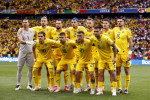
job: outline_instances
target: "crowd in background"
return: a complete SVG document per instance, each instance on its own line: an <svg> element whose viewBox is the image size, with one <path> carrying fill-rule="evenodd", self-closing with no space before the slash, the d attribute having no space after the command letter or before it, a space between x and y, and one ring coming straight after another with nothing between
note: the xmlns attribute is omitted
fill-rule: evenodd
<svg viewBox="0 0 150 100"><path fill-rule="evenodd" d="M133 36L134 48L132 58L135 59L150 59L150 19L148 18L133 18L125 17L126 21L126 23L125 27L127 27L131 29ZM0 56L7 57L16 57L18 56L18 52L19 44L17 37L17 32L20 27L22 27L22 20L15 20L9 19L8 17L5 19L0 20ZM93 18L95 23L95 25L99 25L101 26L103 20L103 16L99 17L95 16L95 18ZM29 20L30 22L30 27L39 26L40 26L40 20ZM71 25L71 19L64 19L63 22L64 28L70 27ZM111 22L111 28L115 27L117 24L116 19L117 21L117 17L113 18L110 18ZM55 27L55 25L56 19L49 19L49 21L48 25L51 26ZM87 27L86 26L85 21L86 23L86 19L80 19L79 21L79 25Z"/></svg>
<svg viewBox="0 0 150 100"><path fill-rule="evenodd" d="M0 0L0 10L5 10L3 9L12 10L24 9L41 10L55 10L62 9L66 10L81 9L98 9L105 8L109 9L124 8L149 8L150 6L150 0Z"/></svg>

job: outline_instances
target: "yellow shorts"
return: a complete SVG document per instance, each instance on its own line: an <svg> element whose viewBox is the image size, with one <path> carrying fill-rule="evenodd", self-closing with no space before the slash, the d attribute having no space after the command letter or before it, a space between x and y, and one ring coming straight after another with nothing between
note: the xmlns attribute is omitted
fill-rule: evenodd
<svg viewBox="0 0 150 100"><path fill-rule="evenodd" d="M116 65L114 64L113 63L111 60L107 61L108 60L100 60L98 64L98 69L102 69L111 70L116 70Z"/></svg>
<svg viewBox="0 0 150 100"><path fill-rule="evenodd" d="M95 69L94 65L95 66L94 58L92 61L87 62L83 62L79 61L77 64L76 71L83 71L85 67L86 69L87 67L88 71L94 71Z"/></svg>
<svg viewBox="0 0 150 100"><path fill-rule="evenodd" d="M76 55L76 59L79 60L80 56L80 53L78 49L74 49L75 55Z"/></svg>
<svg viewBox="0 0 150 100"><path fill-rule="evenodd" d="M41 68L44 62L45 64L48 68L52 68L52 70L54 66L53 61L53 59L48 59L50 60L37 60L34 65L33 67L39 68L40 66Z"/></svg>
<svg viewBox="0 0 150 100"><path fill-rule="evenodd" d="M62 56L58 55L54 55L54 67L57 67L59 62L60 62Z"/></svg>
<svg viewBox="0 0 150 100"><path fill-rule="evenodd" d="M116 59L116 67L118 67L122 66L122 62L123 64L123 66L126 67L130 67L131 65L131 61L128 61L127 57L128 59L128 55L124 54L120 55L122 54L117 54Z"/></svg>
<svg viewBox="0 0 150 100"><path fill-rule="evenodd" d="M76 58L72 58L74 59L61 59L59 63L58 62L57 70L63 70L61 71L67 70L67 69L69 65L71 70L75 70L76 68Z"/></svg>

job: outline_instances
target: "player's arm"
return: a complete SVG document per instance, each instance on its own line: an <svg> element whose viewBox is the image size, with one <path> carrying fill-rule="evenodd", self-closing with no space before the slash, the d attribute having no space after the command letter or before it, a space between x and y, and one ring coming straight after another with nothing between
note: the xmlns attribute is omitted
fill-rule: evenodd
<svg viewBox="0 0 150 100"><path fill-rule="evenodd" d="M69 28L66 28L67 38L70 38L70 32Z"/></svg>
<svg viewBox="0 0 150 100"><path fill-rule="evenodd" d="M35 61L36 63L36 46L33 46L33 53ZM35 43L35 45L36 45L36 44Z"/></svg>
<svg viewBox="0 0 150 100"><path fill-rule="evenodd" d="M131 60L132 56L133 44L132 38L130 38L128 39L129 45L129 51L128 60Z"/></svg>
<svg viewBox="0 0 150 100"><path fill-rule="evenodd" d="M113 63L116 63L116 60L117 48L114 42L113 43L111 46L113 47L114 56Z"/></svg>
<svg viewBox="0 0 150 100"><path fill-rule="evenodd" d="M26 44L26 41L24 41L21 34L22 34L23 29L21 28L20 28L17 33L18 39L21 44Z"/></svg>

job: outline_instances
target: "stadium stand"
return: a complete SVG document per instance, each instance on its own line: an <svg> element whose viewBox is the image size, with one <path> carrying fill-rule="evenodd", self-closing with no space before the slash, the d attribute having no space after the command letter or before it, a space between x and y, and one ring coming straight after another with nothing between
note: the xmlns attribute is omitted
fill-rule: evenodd
<svg viewBox="0 0 150 100"><path fill-rule="evenodd" d="M134 45L134 51L132 57L134 59L150 59L150 22L149 18L130 18L126 17L126 23L127 21L126 27L129 27L131 30L134 37L133 39ZM21 20L15 20L9 19L7 16L7 18L0 20L0 42L1 40L0 56L3 57L17 57L18 55L19 41L18 43L17 35L16 35L18 30L21 26ZM30 20L30 27L32 27L40 25L40 20ZM95 21L95 25L101 25L103 18L98 18L100 17L95 16L94 21ZM71 26L70 21L72 20L70 19L64 19L63 26L64 24L64 28ZM112 26L111 26L112 28L116 26L116 19L117 17L113 18L111 18ZM84 26L85 26L84 22L85 24L86 19L80 19L79 21L79 25ZM55 27L55 19L51 20L53 21L49 21L49 25Z"/></svg>
<svg viewBox="0 0 150 100"><path fill-rule="evenodd" d="M150 1L148 0L2 0L4 1L0 1L0 10L8 9L7 10L27 9L29 10L30 9L35 10L37 9L42 10L40 9L47 10L55 10L62 9L66 10L79 9L94 9L105 8L109 9L122 8L149 8L150 6Z"/></svg>

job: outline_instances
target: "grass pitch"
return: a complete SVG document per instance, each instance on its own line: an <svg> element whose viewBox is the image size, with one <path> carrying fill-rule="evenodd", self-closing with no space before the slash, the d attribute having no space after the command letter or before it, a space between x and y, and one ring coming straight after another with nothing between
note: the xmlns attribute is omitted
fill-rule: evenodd
<svg viewBox="0 0 150 100"><path fill-rule="evenodd" d="M116 98L111 96L110 87L109 75L107 71L105 71L105 90L104 94L100 96L90 95L90 92L84 92L77 94L73 94L72 91L64 91L64 86L63 75L62 73L61 87L62 91L59 93L52 93L48 92L47 87L46 70L44 66L43 65L42 72L42 83L41 81L42 89L39 91L33 92L29 90L26 89L27 85L27 68L28 67L24 66L22 75L21 86L21 90L17 91L15 91L16 82L17 78L16 79L17 71L17 63L9 62L0 62L0 100L85 100L83 99L90 100L143 100L149 100L150 98L150 66L132 66L130 70L131 72L131 80L129 90L129 94L117 94ZM124 90L125 77L124 70L122 66L122 84ZM83 89L85 89L86 85L85 77L84 75L83 85ZM34 83L32 80L32 84L34 87Z"/></svg>

